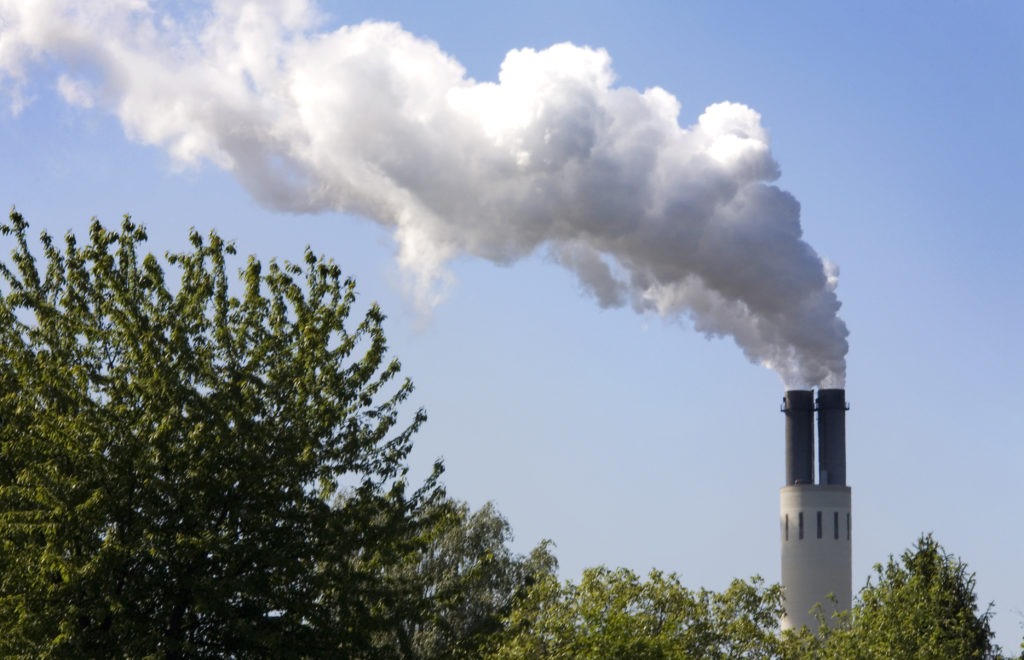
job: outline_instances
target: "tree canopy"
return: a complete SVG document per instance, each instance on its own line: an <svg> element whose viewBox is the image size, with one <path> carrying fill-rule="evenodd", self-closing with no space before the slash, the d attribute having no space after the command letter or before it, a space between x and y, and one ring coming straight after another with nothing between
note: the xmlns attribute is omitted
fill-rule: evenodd
<svg viewBox="0 0 1024 660"><path fill-rule="evenodd" d="M594 659L633 658L648 660L696 658L872 659L1001 658L990 626L991 606L983 611L978 609L974 577L960 559L945 551L930 535L924 535L898 558L876 566L874 574L859 594L851 610L816 634L806 629L781 631L782 593L779 585L767 585L757 577L749 581L734 580L725 591L691 590L682 585L678 577L653 570L645 579L627 569L586 568L579 582L561 582L550 572L535 582L505 621L504 629L492 638L488 657L503 660L582 658Z"/></svg>
<svg viewBox="0 0 1024 660"><path fill-rule="evenodd" d="M490 502L474 512L465 502L447 499L433 504L424 511L431 524L418 533L419 550L407 554L401 562L384 567L382 576L402 596L391 601L401 609L395 611L395 625L385 634L377 635L376 657L428 660L469 660L482 657L484 647L504 628L504 620L533 584L554 571L556 562L546 541L542 542L526 556L511 551L512 531L508 522Z"/></svg>
<svg viewBox="0 0 1024 660"><path fill-rule="evenodd" d="M945 550L930 534L922 536L897 559L890 556L887 563L875 565L873 575L859 594L846 620L823 637L820 656L834 658L991 658L999 655L990 625L991 605L982 611L977 604L974 576L963 561Z"/></svg>
<svg viewBox="0 0 1024 660"><path fill-rule="evenodd" d="M44 232L35 244L22 217L13 211L0 230L12 252L0 264L0 648L2 657L485 658L987 658L996 656L989 609L979 611L973 574L928 534L900 556L879 566L839 624L818 631L780 631L781 586L738 579L722 592L684 587L677 575L652 570L645 578L627 569L589 568L578 582L560 580L547 541L525 556L511 551L511 525L489 504L476 511L443 493L440 462L419 486L409 484L408 456L424 411L400 412L413 387L387 353L382 311L370 303L354 324L355 284L332 262L308 249L299 263L247 260L235 275L228 269L236 248L215 234L190 233L190 249L161 258L142 251L147 232L127 217L115 232L94 221L83 246L69 233L61 245Z"/></svg>
<svg viewBox="0 0 1024 660"><path fill-rule="evenodd" d="M487 656L495 660L560 659L576 658L603 659L634 658L640 660L702 658L778 657L780 651L779 621L782 611L781 589L755 578L749 581L736 580L723 592L687 589L676 575L653 571L644 579L629 569L586 568L578 584L571 581L561 583L552 572L536 582L507 619L505 632L496 636Z"/></svg>
<svg viewBox="0 0 1024 660"><path fill-rule="evenodd" d="M388 360L381 310L370 304L357 324L348 322L356 298L355 285L334 263L307 250L300 263L248 260L234 278L227 267L236 249L213 232L205 238L193 230L190 250L161 258L141 252L147 232L127 217L116 232L94 220L84 246L70 233L61 244L43 232L34 254L25 219L13 210L0 232L13 244L10 258L0 262L0 578L0 654L67 657L207 657L360 655L371 651L374 632L389 624L377 614L384 586L377 576L380 564L399 561L411 549L423 508L439 495L439 465L419 488L407 484L407 461L412 435L426 418L420 410L401 423L400 406L413 391L397 360ZM331 505L342 485L347 495Z"/></svg>

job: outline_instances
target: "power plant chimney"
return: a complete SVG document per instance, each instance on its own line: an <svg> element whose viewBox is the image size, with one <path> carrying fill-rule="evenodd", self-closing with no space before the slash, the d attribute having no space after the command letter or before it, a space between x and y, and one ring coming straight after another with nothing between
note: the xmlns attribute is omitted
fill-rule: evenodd
<svg viewBox="0 0 1024 660"><path fill-rule="evenodd" d="M819 389L817 402L819 450L820 461L819 466L819 484L846 485L845 439L845 414L846 408L845 389Z"/></svg>
<svg viewBox="0 0 1024 660"><path fill-rule="evenodd" d="M852 603L851 490L846 484L845 414L848 407L843 389L819 389L815 406L812 390L790 390L785 392L782 409L786 416L786 485L780 490L781 562L785 612L781 623L784 629L805 627L817 631L818 621L813 611L818 604L827 624L831 623L833 614L850 609ZM814 410L818 413L818 483L814 482Z"/></svg>
<svg viewBox="0 0 1024 660"><path fill-rule="evenodd" d="M786 485L803 484L813 484L814 440L814 409L813 392L809 390L790 390L785 393L782 409L786 416Z"/></svg>

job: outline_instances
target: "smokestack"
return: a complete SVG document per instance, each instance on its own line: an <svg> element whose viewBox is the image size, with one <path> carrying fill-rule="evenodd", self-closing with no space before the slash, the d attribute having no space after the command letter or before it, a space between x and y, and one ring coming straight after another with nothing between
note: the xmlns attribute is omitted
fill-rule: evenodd
<svg viewBox="0 0 1024 660"><path fill-rule="evenodd" d="M813 484L814 442L814 426L813 419L814 411L813 392L809 390L787 390L784 396L782 409L786 416L786 485L805 484Z"/></svg>
<svg viewBox="0 0 1024 660"><path fill-rule="evenodd" d="M845 412L847 408L844 389L819 389L817 399L819 455L819 484L846 485L845 424Z"/></svg>
<svg viewBox="0 0 1024 660"><path fill-rule="evenodd" d="M817 398L819 457L819 482L813 482L813 432L814 404L812 391L790 390L785 393L787 482L780 491L781 576L784 595L784 613L781 623L783 629L798 629L805 626L814 631L818 631L818 605L827 625L835 624L834 614L850 609L852 602L852 552L851 489L846 485L845 454L845 413L847 408L844 389L819 389Z"/></svg>

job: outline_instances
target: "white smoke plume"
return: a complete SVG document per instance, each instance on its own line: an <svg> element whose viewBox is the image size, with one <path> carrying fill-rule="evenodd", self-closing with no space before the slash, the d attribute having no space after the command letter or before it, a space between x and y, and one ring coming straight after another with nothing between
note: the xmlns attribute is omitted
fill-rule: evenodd
<svg viewBox="0 0 1024 660"><path fill-rule="evenodd" d="M692 126L679 126L679 101L661 88L638 90L617 85L607 52L564 43L542 50L509 51L494 82L476 82L433 42L411 35L396 24L369 22L324 32L316 7L305 1L221 2L185 10L139 1L0 0L0 77L13 111L32 111L25 92L30 74L57 76L52 84L68 103L115 113L131 140L164 148L180 164L209 161L231 172L263 206L293 212L344 211L364 215L392 229L402 269L409 274L418 301L431 306L443 297L449 259L464 253L505 264L539 251L549 251L604 306L623 306L689 318L700 333L732 336L749 359L776 370L788 386L843 386L848 331L838 315L837 274L802 238L798 201L770 183L780 175L758 112L728 101L709 106Z"/></svg>

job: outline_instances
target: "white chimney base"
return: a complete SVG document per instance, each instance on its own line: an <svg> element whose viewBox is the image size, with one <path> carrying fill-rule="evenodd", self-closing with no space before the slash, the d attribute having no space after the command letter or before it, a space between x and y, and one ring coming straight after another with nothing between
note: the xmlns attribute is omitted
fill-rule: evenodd
<svg viewBox="0 0 1024 660"><path fill-rule="evenodd" d="M851 491L849 486L800 484L784 487L780 490L781 556L781 573L785 612L781 622L783 630L805 626L816 633L819 624L811 609L819 603L826 623L831 625L834 612L849 610L852 604Z"/></svg>

